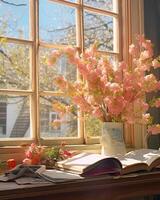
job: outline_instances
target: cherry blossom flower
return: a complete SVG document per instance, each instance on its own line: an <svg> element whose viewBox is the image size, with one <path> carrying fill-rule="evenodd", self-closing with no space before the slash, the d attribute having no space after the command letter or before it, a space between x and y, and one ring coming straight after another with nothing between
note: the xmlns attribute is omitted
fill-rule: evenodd
<svg viewBox="0 0 160 200"><path fill-rule="evenodd" d="M137 36L137 40L135 44L130 44L129 51L132 57L132 66L123 61L118 64L118 66L114 66L110 61L107 55L103 55L98 52L97 43L96 43L79 55L76 48L69 47L57 52L52 52L50 60L50 63L53 63L53 68L56 61L62 55L66 55L70 63L74 64L82 78L79 82L67 80L63 77L57 77L54 81L57 85L65 94L65 95L70 97L72 103L79 109L85 113L93 116L103 121L112 121L132 123L137 122L137 115L139 121L146 124L151 123L150 116L145 113L149 108L149 104L145 102L145 98L146 94L160 90L160 81L158 81L154 74L151 73L151 69L160 67L159 57L155 58L153 55L153 46L150 40L146 40L143 36ZM62 114L72 110L70 109L65 109L62 105L53 103L55 109ZM149 132L153 131L153 134L158 133L158 128L152 128L150 125ZM160 107L160 100L155 100L153 106Z"/></svg>

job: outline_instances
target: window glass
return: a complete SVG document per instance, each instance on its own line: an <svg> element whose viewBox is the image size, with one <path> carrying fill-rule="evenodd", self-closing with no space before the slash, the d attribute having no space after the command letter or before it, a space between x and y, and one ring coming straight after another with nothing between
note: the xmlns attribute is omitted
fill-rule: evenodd
<svg viewBox="0 0 160 200"><path fill-rule="evenodd" d="M117 69L119 64L118 57L115 55L108 55L109 62L112 64L114 70L115 69L116 70Z"/></svg>
<svg viewBox="0 0 160 200"><path fill-rule="evenodd" d="M0 50L0 88L9 89L21 89L26 90L24 89L29 89L30 85L29 83L30 77L29 78L30 68L30 59L29 55L30 51L30 47L26 45L23 45L11 43L1 42L0 45L1 45Z"/></svg>
<svg viewBox="0 0 160 200"><path fill-rule="evenodd" d="M76 0L61 0L63 1L67 1L75 3L78 1Z"/></svg>
<svg viewBox="0 0 160 200"><path fill-rule="evenodd" d="M63 48L63 46L74 47L78 44L77 48L80 54L84 50L80 48L87 48L97 40L99 43L99 48L100 52L110 54L109 59L116 70L119 49L118 40L119 42L118 21L119 15L115 14L116 0L47 0L23 0L19 1L15 0L9 0L5 1L0 1L0 138L24 138L28 137L31 139L32 128L31 123L34 127L40 127L40 130L34 130L34 135L37 139L41 137L48 143L48 138L52 139L57 138L61 140L66 137L69 142L83 142L86 136L89 138L101 135L101 122L92 117L83 118L84 114L79 112L79 119L77 116L78 111L77 107L73 107L72 114L67 113L62 115L60 111L53 106L55 102L59 103L63 103L69 107L70 105L70 100L65 93L61 93L54 81L57 76L62 75L68 80L72 82L76 81L77 77L82 80L83 78L77 72L77 66L69 63L67 57L63 55L57 61L54 66L49 66L48 60L54 50ZM60 127L53 126L53 121L59 121L61 118ZM34 33L35 29L37 31L33 38L30 38L30 33ZM30 110L35 113L30 116ZM37 19L37 12L39 15ZM32 96L31 102L30 95ZM37 23L39 26L37 29Z"/></svg>
<svg viewBox="0 0 160 200"><path fill-rule="evenodd" d="M53 50L41 47L40 50L40 89L43 90L48 90L53 91L58 90L58 89L54 83L54 78L60 75L63 75L67 80L74 81L76 80L76 66L72 65L73 64L68 63L68 58L67 60L66 56L61 56L60 59L58 59L56 64L53 66L49 66L48 63L48 59L54 50L53 48Z"/></svg>
<svg viewBox="0 0 160 200"><path fill-rule="evenodd" d="M54 104L52 103L60 102L64 103L66 105L70 105L69 100L65 98L61 97L53 96L52 97L48 96L41 96L40 101L40 124L41 136L45 138L46 137L59 137L57 138L64 137L76 137L78 136L77 131L77 114L76 110L71 114L67 114L61 115L61 113L54 109L52 105ZM53 126L52 124L53 120L58 119L58 121L61 117L61 120L59 126Z"/></svg>
<svg viewBox="0 0 160 200"><path fill-rule="evenodd" d="M113 51L114 47L113 46L113 17L100 15L99 14L95 14L91 12L85 11L84 16L84 30L85 46L88 47L96 41L100 42L99 43L99 50L108 51Z"/></svg>
<svg viewBox="0 0 160 200"><path fill-rule="evenodd" d="M23 0L19 1L15 0L10 0L8 1L0 1L0 35L10 37L26 39L29 39L29 1L27 0Z"/></svg>
<svg viewBox="0 0 160 200"><path fill-rule="evenodd" d="M41 0L39 5L40 7L40 26L40 39L46 42L49 42L57 44L61 44L65 45L66 44L75 45L76 43L76 34L75 15L75 9L61 4L57 4L46 0Z"/></svg>
<svg viewBox="0 0 160 200"><path fill-rule="evenodd" d="M0 96L0 131L0 138L23 138L30 137L30 112L29 99L28 97L20 96Z"/></svg>
<svg viewBox="0 0 160 200"><path fill-rule="evenodd" d="M85 127L85 132L87 137L91 137L100 136L102 132L102 122L96 118L92 117L93 116L88 116L87 118L86 116Z"/></svg>
<svg viewBox="0 0 160 200"><path fill-rule="evenodd" d="M110 10L108 11L113 11L113 1L115 0L84 0L84 4L94 7L101 9Z"/></svg>

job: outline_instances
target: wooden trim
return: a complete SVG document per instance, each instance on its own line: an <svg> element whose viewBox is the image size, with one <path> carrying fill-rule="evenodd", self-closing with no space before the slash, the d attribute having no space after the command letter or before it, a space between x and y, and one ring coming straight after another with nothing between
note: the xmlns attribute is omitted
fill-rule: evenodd
<svg viewBox="0 0 160 200"><path fill-rule="evenodd" d="M4 39L7 41L5 42L11 43L22 44L29 45L33 45L33 41L29 40L20 39L8 37L2 36L0 36L0 39Z"/></svg>
<svg viewBox="0 0 160 200"><path fill-rule="evenodd" d="M64 96L64 93L60 92L46 91L40 91L39 94L41 96Z"/></svg>
<svg viewBox="0 0 160 200"><path fill-rule="evenodd" d="M140 34L144 34L144 0L140 0L139 3L139 8L140 18L139 22L140 26Z"/></svg>
<svg viewBox="0 0 160 200"><path fill-rule="evenodd" d="M78 0L79 5L82 5L77 9L76 18L76 31L77 41L77 45L79 48L78 47L79 53L80 55L84 50L84 18L83 11L84 13L83 8L83 0ZM78 137L82 138L81 139L82 144L85 144L85 137L84 124L82 120L84 114L80 111L78 111L78 116L77 123L78 127L77 129L78 133ZM80 74L77 69L77 78L78 80L82 80L82 78Z"/></svg>
<svg viewBox="0 0 160 200"><path fill-rule="evenodd" d="M45 145L50 146L57 144L61 144L62 141L64 141L68 144L75 144L73 145L78 144L83 144L83 138L81 137L68 137L70 138L64 137L56 138L52 137L50 138L44 137L46 138L42 137L41 136L40 141L41 145Z"/></svg>
<svg viewBox="0 0 160 200"><path fill-rule="evenodd" d="M128 63L128 65L132 66L131 57L129 54L129 45L136 40L135 39L136 34L142 34L143 32L143 0L133 0L135 1L129 0L123 0L122 3L122 18L123 26L122 37L122 41L123 47L122 45L123 50L122 55L123 60ZM132 125L125 124L125 135L124 135L127 145L139 148L143 147L144 142L143 135L144 135L143 131L145 131L145 128L138 124Z"/></svg>
<svg viewBox="0 0 160 200"><path fill-rule="evenodd" d="M133 1L135 2L131 1L131 8L132 6L131 13L131 22L132 26L131 39L132 42L135 42L136 36L137 34L140 35L144 33L144 14L143 10L144 6L143 4L144 4L143 0L135 0ZM134 146L137 148L142 148L146 146L146 132L147 134L146 128L144 124L135 123L134 125L133 132L134 142ZM134 105L135 107L138 105Z"/></svg>
<svg viewBox="0 0 160 200"><path fill-rule="evenodd" d="M34 106L35 104L36 111L35 109L36 120L35 125L36 123L36 133L35 131L36 137L36 141L37 141L39 145L40 143L40 103L39 88L40 90L39 85L39 0L36 0L35 11L36 11L35 30L35 46L36 50L35 59L36 64L35 66L36 70L35 79L35 96L34 100L36 100Z"/></svg>
<svg viewBox="0 0 160 200"><path fill-rule="evenodd" d="M100 53L108 55L118 56L119 55L119 51L117 52L105 51L99 51ZM118 49L117 48L117 50L118 50Z"/></svg>
<svg viewBox="0 0 160 200"><path fill-rule="evenodd" d="M86 139L85 137L86 141L86 144L99 144L100 142L100 136L95 137L91 137L86 134Z"/></svg>
<svg viewBox="0 0 160 200"><path fill-rule="evenodd" d="M15 146L15 145L19 146L23 145L21 146L25 145L30 144L36 141L32 138L1 138L0 141L0 146Z"/></svg>
<svg viewBox="0 0 160 200"><path fill-rule="evenodd" d="M131 41L134 42L136 38L135 36L138 34L143 34L144 32L144 23L143 8L144 7L143 4L143 0L133 0L135 1L131 1L131 5L132 9L131 10L131 17L132 31L131 29L132 33L131 31L132 38L131 36Z"/></svg>
<svg viewBox="0 0 160 200"><path fill-rule="evenodd" d="M118 19L114 18L113 19L113 47L114 47L113 51L116 52L120 52L119 45L119 39L120 35L119 30L119 17Z"/></svg>
<svg viewBox="0 0 160 200"><path fill-rule="evenodd" d="M40 47L48 48L53 49L62 49L67 47L72 45L59 45L51 43L43 42L45 41L40 41L39 44ZM119 51L115 52L109 51L99 51L99 52L104 54L117 56L119 55ZM81 43L83 42L78 43L80 42L77 41L77 45L77 46L73 48L75 48L79 51L81 51L81 48L84 49L84 47L81 47L85 45ZM82 33L83 32L81 27L81 32L80 36L77 37L83 38L84 37ZM82 41L83 40L84 42L84 39L83 39L80 40Z"/></svg>
<svg viewBox="0 0 160 200"><path fill-rule="evenodd" d="M97 14L105 15L110 16L116 18L120 17L119 16L119 14L115 13L110 11L104 10L97 8L85 5L83 7L84 11L85 10L96 13Z"/></svg>
<svg viewBox="0 0 160 200"><path fill-rule="evenodd" d="M30 75L31 79L31 87L33 91L33 94L31 95L30 102L30 106L31 128L31 137L32 137L36 140L37 140L37 136L36 138L37 132L37 127L36 123L37 119L36 112L36 100L35 102L36 94L36 75L37 71L36 70L36 1L32 0L30 0L30 35L33 41L33 44L31 58L31 68L30 66L31 71Z"/></svg>
<svg viewBox="0 0 160 200"><path fill-rule="evenodd" d="M119 2L117 2L119 16L118 21L118 25L117 29L118 28L119 35L119 39L118 43L119 41L118 52L118 59L120 62L123 58L122 41L123 37L122 36L123 31L122 26L123 28L122 14L123 10L122 5L122 1L124 0L115 0Z"/></svg>
<svg viewBox="0 0 160 200"><path fill-rule="evenodd" d="M80 7L78 10L77 8L76 19L76 31L77 41L77 45L79 48L79 50L83 49L84 43L84 36L83 32L84 34L83 25L83 8L82 6L80 10ZM81 4L83 3L82 0L79 0L80 5Z"/></svg>
<svg viewBox="0 0 160 200"><path fill-rule="evenodd" d="M77 8L81 7L80 6L79 4L72 2L67 1L55 0L48 0L52 3L57 3L61 4L72 7Z"/></svg>
<svg viewBox="0 0 160 200"><path fill-rule="evenodd" d="M38 144L40 144L49 142L49 144L53 143L53 139L53 138L49 139L45 138L40 138L40 112L39 101L40 95L45 96L62 96L63 94L58 92L46 91L40 91L39 84L39 47L51 48L60 49L68 46L69 45L64 45L50 44L43 41L39 41L39 0L29 0L30 4L30 36L31 40L25 40L6 37L0 37L1 38L6 38L7 42L11 42L20 44L31 45L30 57L31 57L31 67L30 73L31 83L31 89L27 90L16 90L0 89L0 94L4 95L8 94L9 95L21 95L30 96L30 101L31 109L30 107L32 133L31 138L27 139L26 138L14 139L7 138L6 140L2 139L4 142L3 144L10 144L10 145L14 144L15 140L17 141L16 144L20 144L26 141L32 142L34 138ZM84 9L87 11L94 12L94 13L113 17L119 21L120 15L119 13L109 11L96 8L83 4L83 0L78 0L76 4L68 1L55 0L54 2L73 7L76 9L77 13L76 23L77 25L76 32L77 30L77 49L80 53L84 51L84 18L83 20L84 13ZM70 143L74 142L78 144L87 142L84 129L84 124L80 119L78 125L80 130L78 134L79 138L65 138ZM118 57L119 53L119 48L117 48L117 52L109 52L100 51L100 53L111 55ZM64 138L55 138L54 142L58 142ZM94 139L91 141L97 142L99 139ZM2 143L0 139L0 145ZM49 1L53 2L53 0Z"/></svg>
<svg viewBox="0 0 160 200"><path fill-rule="evenodd" d="M121 57L127 64L131 66L131 58L129 54L129 46L131 42L131 34L132 30L131 23L131 0L122 0L122 20L121 18L123 26L122 34L121 38L123 46L122 47L122 53ZM134 129L133 125L125 124L124 127L124 139L127 146L134 146Z"/></svg>
<svg viewBox="0 0 160 200"><path fill-rule="evenodd" d="M24 91L26 90L18 90L4 89L0 89L0 95L21 95L26 96L34 94L33 93L33 91L29 90Z"/></svg>
<svg viewBox="0 0 160 200"><path fill-rule="evenodd" d="M57 49L61 49L65 48L69 46L72 46L70 45L59 45L51 43L48 43L43 41L39 41L39 46L46 48ZM79 47L75 47L75 48L79 49Z"/></svg>
<svg viewBox="0 0 160 200"><path fill-rule="evenodd" d="M122 36L121 40L122 39L123 46L122 50L123 49L122 53L123 55L123 60L127 62L128 63L130 63L130 58L128 53L129 47L130 42L131 44L131 0L123 0L122 3L122 19L123 27Z"/></svg>
<svg viewBox="0 0 160 200"><path fill-rule="evenodd" d="M84 4L83 2L77 3L70 2L66 1L56 0L48 0L51 2L56 3L54 2L61 4L69 6L74 8L81 9L82 9L83 6L83 9L89 10L89 11L105 15L108 15L113 17L118 18L118 14L113 11L114 12L110 11L101 9L94 7L89 6Z"/></svg>
<svg viewBox="0 0 160 200"><path fill-rule="evenodd" d="M9 199L7 200L38 200L42 199L53 200L53 199L60 200L103 200L108 200L106 199L112 200L137 199L141 199L145 196L149 197L155 195L157 196L160 192L160 173L157 171L153 172L147 173L137 173L128 175L120 176L97 176L90 178L86 178L73 181L53 183L41 183L33 185L31 184L22 185L18 185L14 182L0 183L0 199L3 200Z"/></svg>

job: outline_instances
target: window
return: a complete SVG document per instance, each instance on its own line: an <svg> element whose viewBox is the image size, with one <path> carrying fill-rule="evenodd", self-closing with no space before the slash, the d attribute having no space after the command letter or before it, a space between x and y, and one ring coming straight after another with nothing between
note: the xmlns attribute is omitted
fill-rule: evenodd
<svg viewBox="0 0 160 200"><path fill-rule="evenodd" d="M0 107L0 133L1 137L4 137L6 134L6 103L2 101L4 100L1 100Z"/></svg>
<svg viewBox="0 0 160 200"><path fill-rule="evenodd" d="M0 143L5 144L20 144L24 142L38 141L47 144L58 142L65 139L68 143L81 144L84 142L98 142L97 138L100 134L100 122L95 119L90 118L85 121L76 120L77 113L64 116L64 121L59 128L55 129L51 126L51 122L54 118L58 119L59 114L54 111L52 104L55 100L62 101L69 104L69 100L62 94L58 90L53 83L53 79L58 74L64 74L68 79L75 80L77 76L76 68L68 63L66 58L62 57L54 68L47 65L47 58L53 49L59 49L69 45L77 47L81 53L91 44L93 44L95 40L99 40L99 52L108 54L111 61L116 63L120 55L120 38L119 27L121 16L118 0L23 0L19 1L13 0L6 1L0 1Z"/></svg>
<svg viewBox="0 0 160 200"><path fill-rule="evenodd" d="M52 121L59 119L60 119L60 118L57 112L50 112L50 115L49 122L52 123ZM54 127L55 126L50 126L50 130L53 131L51 130L56 131L60 132L61 130L61 124L60 126Z"/></svg>

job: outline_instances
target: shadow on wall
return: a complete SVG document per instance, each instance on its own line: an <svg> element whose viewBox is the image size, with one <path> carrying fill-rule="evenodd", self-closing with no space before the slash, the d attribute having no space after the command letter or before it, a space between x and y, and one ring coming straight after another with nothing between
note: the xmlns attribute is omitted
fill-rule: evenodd
<svg viewBox="0 0 160 200"><path fill-rule="evenodd" d="M160 55L160 14L160 0L144 0L144 30L146 38L150 39L154 45L154 54L155 56ZM150 137L148 141L148 147L151 148L158 149L160 146L160 135L156 135L154 136L150 136ZM152 108L148 110L153 117L154 115L154 123L160 123L160 108L158 109ZM157 69L153 71L158 80L160 80L160 69ZM148 95L147 96L146 98L148 102L149 101L152 94ZM160 91L158 92L157 92L156 96L160 96Z"/></svg>

